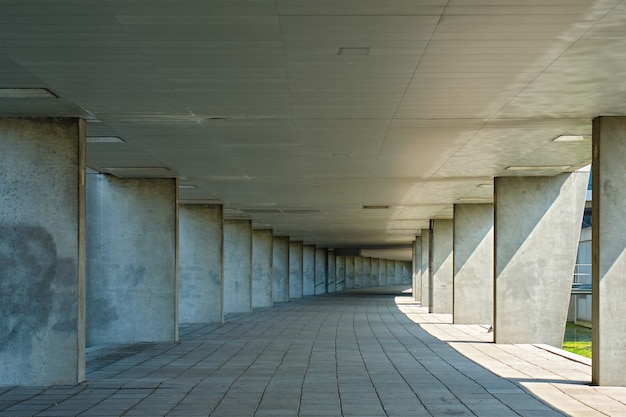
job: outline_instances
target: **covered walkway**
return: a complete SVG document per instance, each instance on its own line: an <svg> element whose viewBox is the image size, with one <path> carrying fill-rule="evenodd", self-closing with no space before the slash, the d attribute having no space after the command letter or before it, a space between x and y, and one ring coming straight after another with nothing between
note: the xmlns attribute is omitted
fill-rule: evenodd
<svg viewBox="0 0 626 417"><path fill-rule="evenodd" d="M88 354L87 381L77 386L0 388L0 416L226 416L230 417L247 416L446 416L587 416L626 415L626 388L590 387L591 367L531 345L493 344L485 326L450 325L450 315L430 314L410 297L405 287L395 286L332 294L288 302L247 315L231 315L225 325L202 325L182 326L180 343L154 343L92 349Z"/></svg>

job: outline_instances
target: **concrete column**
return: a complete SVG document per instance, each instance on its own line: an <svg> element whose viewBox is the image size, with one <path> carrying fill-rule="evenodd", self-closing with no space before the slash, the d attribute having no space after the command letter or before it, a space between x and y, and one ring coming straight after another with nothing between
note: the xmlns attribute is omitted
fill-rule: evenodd
<svg viewBox="0 0 626 417"><path fill-rule="evenodd" d="M430 306L430 294L431 292L430 285L431 277L430 279L431 269L430 261L431 247L431 239L432 231L429 229L422 229L421 234L421 281L422 285L421 292L421 306L426 307Z"/></svg>
<svg viewBox="0 0 626 417"><path fill-rule="evenodd" d="M355 289L355 256L345 256L345 289Z"/></svg>
<svg viewBox="0 0 626 417"><path fill-rule="evenodd" d="M416 236L416 240L413 244L412 263L412 291L413 299L417 302L421 301L422 280L421 269L422 266L421 261L422 252L421 247L421 236Z"/></svg>
<svg viewBox="0 0 626 417"><path fill-rule="evenodd" d="M336 292L336 257L333 250L329 250L327 253L327 292L332 293Z"/></svg>
<svg viewBox="0 0 626 417"><path fill-rule="evenodd" d="M396 264L395 260L387 260L387 273L386 271L387 282L386 280L388 286L395 285L395 281L396 273L395 275L396 268Z"/></svg>
<svg viewBox="0 0 626 417"><path fill-rule="evenodd" d="M380 259L378 258L372 258L371 263L371 286L373 287L377 287L380 285L379 281L379 277Z"/></svg>
<svg viewBox="0 0 626 417"><path fill-rule="evenodd" d="M285 236L275 236L273 239L273 303L289 301L289 243L289 237Z"/></svg>
<svg viewBox="0 0 626 417"><path fill-rule="evenodd" d="M303 296L310 296L315 295L315 247L311 245L303 245Z"/></svg>
<svg viewBox="0 0 626 417"><path fill-rule="evenodd" d="M547 177L504 177L495 179L495 244L494 248L495 292L494 334L496 343L541 343L560 347L563 339L571 288L572 279L581 227L589 173L574 173Z"/></svg>
<svg viewBox="0 0 626 417"><path fill-rule="evenodd" d="M223 209L221 205L179 205L179 323L223 323Z"/></svg>
<svg viewBox="0 0 626 417"><path fill-rule="evenodd" d="M363 286L363 257L361 256L355 256L354 259L355 264L354 268L355 272L355 288L362 288Z"/></svg>
<svg viewBox="0 0 626 417"><path fill-rule="evenodd" d="M303 297L303 242L295 241L291 241L289 244L289 298L298 299Z"/></svg>
<svg viewBox="0 0 626 417"><path fill-rule="evenodd" d="M327 249L323 248L315 248L315 295L326 294L327 278Z"/></svg>
<svg viewBox="0 0 626 417"><path fill-rule="evenodd" d="M273 306L273 235L272 230L266 229L259 229L252 232L252 305L253 309Z"/></svg>
<svg viewBox="0 0 626 417"><path fill-rule="evenodd" d="M336 291L342 291L345 289L346 269L346 256L336 256Z"/></svg>
<svg viewBox="0 0 626 417"><path fill-rule="evenodd" d="M224 220L224 314L239 313L252 313L252 228L251 221L247 220Z"/></svg>
<svg viewBox="0 0 626 417"><path fill-rule="evenodd" d="M41 386L60 384L74 385L84 380L85 306L85 123L77 119L8 119L0 119L0 300L0 386L24 385Z"/></svg>
<svg viewBox="0 0 626 417"><path fill-rule="evenodd" d="M380 259L379 264L379 286L387 286L387 272L388 260L386 259Z"/></svg>
<svg viewBox="0 0 626 417"><path fill-rule="evenodd" d="M363 286L364 288L369 287L371 287L371 281L372 283L371 274L371 257L363 257Z"/></svg>
<svg viewBox="0 0 626 417"><path fill-rule="evenodd" d="M603 385L626 386L626 304L623 299L626 282L626 163L626 117L600 117L593 120L593 127L592 246L592 325L593 333L592 350L592 384Z"/></svg>
<svg viewBox="0 0 626 417"><path fill-rule="evenodd" d="M140 342L171 342L178 340L178 230L177 179L120 179L109 175L89 174L87 182L87 276L87 346L107 344L124 344Z"/></svg>
<svg viewBox="0 0 626 417"><path fill-rule="evenodd" d="M453 220L436 219L438 220L431 220L432 236L432 268L430 276L431 280L430 285L431 294L429 308L429 313L442 313L451 314L453 304L452 300L453 294Z"/></svg>
<svg viewBox="0 0 626 417"><path fill-rule="evenodd" d="M405 285L411 285L412 283L412 266L410 261L402 261L402 284Z"/></svg>
<svg viewBox="0 0 626 417"><path fill-rule="evenodd" d="M493 204L463 204L454 206L454 239L453 262L454 267L453 306L453 320L455 324L493 324L493 318L493 220Z"/></svg>

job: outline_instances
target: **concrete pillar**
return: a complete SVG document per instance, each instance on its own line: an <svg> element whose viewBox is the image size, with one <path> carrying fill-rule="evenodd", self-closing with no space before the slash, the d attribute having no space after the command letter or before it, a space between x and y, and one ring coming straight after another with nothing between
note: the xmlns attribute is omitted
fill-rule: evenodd
<svg viewBox="0 0 626 417"><path fill-rule="evenodd" d="M396 268L396 264L395 260L389 260L391 259L387 260L387 270L386 274L387 278L386 285L391 286L391 285L395 285L396 273L395 275Z"/></svg>
<svg viewBox="0 0 626 417"><path fill-rule="evenodd" d="M223 209L221 205L179 205L179 323L223 323Z"/></svg>
<svg viewBox="0 0 626 417"><path fill-rule="evenodd" d="M430 295L431 291L430 286L430 282L431 266L430 262L431 256L431 240L432 230L428 229L422 229L421 234L421 281L422 285L421 292L421 306L426 307L430 306Z"/></svg>
<svg viewBox="0 0 626 417"><path fill-rule="evenodd" d="M77 119L8 119L0 119L0 264L0 386L24 385L41 386L60 384L74 385L84 379L85 309L85 123Z"/></svg>
<svg viewBox="0 0 626 417"><path fill-rule="evenodd" d="M252 313L252 228L251 221L247 220L224 220L224 314L239 313Z"/></svg>
<svg viewBox="0 0 626 417"><path fill-rule="evenodd" d="M355 265L354 270L355 268L355 288L362 288L363 286L363 278L364 274L363 265L363 257L361 256L355 256L354 259Z"/></svg>
<svg viewBox="0 0 626 417"><path fill-rule="evenodd" d="M275 236L273 239L273 303L289 301L289 243L289 237L285 236Z"/></svg>
<svg viewBox="0 0 626 417"><path fill-rule="evenodd" d="M378 258L372 258L371 263L371 286L373 287L377 287L380 285L379 282L379 277L380 259Z"/></svg>
<svg viewBox="0 0 626 417"><path fill-rule="evenodd" d="M495 244L494 249L495 293L494 338L496 343L541 343L560 347L563 339L575 262L581 227L589 173L574 173L547 177L504 177L495 179Z"/></svg>
<svg viewBox="0 0 626 417"><path fill-rule="evenodd" d="M329 250L327 253L327 292L332 293L336 292L336 257L333 250Z"/></svg>
<svg viewBox="0 0 626 417"><path fill-rule="evenodd" d="M315 295L326 294L327 278L327 249L323 248L315 248Z"/></svg>
<svg viewBox="0 0 626 417"><path fill-rule="evenodd" d="M626 282L626 163L626 117L600 117L593 120L593 128L592 245L592 329L593 333L592 350L592 384L626 386L626 304L623 299Z"/></svg>
<svg viewBox="0 0 626 417"><path fill-rule="evenodd" d="M346 256L336 256L336 291L342 291L345 289L346 269Z"/></svg>
<svg viewBox="0 0 626 417"><path fill-rule="evenodd" d="M416 236L416 240L413 244L412 263L412 293L413 299L417 302L421 301L422 280L421 267L422 267L421 260L422 253L421 244L421 236Z"/></svg>
<svg viewBox="0 0 626 417"><path fill-rule="evenodd" d="M453 221L445 219L431 220L432 236L432 268L430 276L431 280L430 285L431 294L429 308L429 313L442 313L451 314L453 304L452 300L453 294Z"/></svg>
<svg viewBox="0 0 626 417"><path fill-rule="evenodd" d="M402 284L405 285L411 285L412 283L412 266L410 261L402 261Z"/></svg>
<svg viewBox="0 0 626 417"><path fill-rule="evenodd" d="M178 340L178 228L177 179L120 179L109 175L89 174L87 181L87 291L86 299L87 325L87 346L107 344L125 344L141 342L170 342Z"/></svg>
<svg viewBox="0 0 626 417"><path fill-rule="evenodd" d="M372 286L371 285L371 257L363 257L363 286L364 288Z"/></svg>
<svg viewBox="0 0 626 417"><path fill-rule="evenodd" d="M388 260L386 259L380 259L379 264L379 286L386 286L387 284L387 270Z"/></svg>
<svg viewBox="0 0 626 417"><path fill-rule="evenodd" d="M297 241L290 241L289 246L289 298L298 299L303 297L303 242Z"/></svg>
<svg viewBox="0 0 626 417"><path fill-rule="evenodd" d="M345 256L345 289L355 289L355 256Z"/></svg>
<svg viewBox="0 0 626 417"><path fill-rule="evenodd" d="M455 324L493 324L493 249L493 204L463 204L454 206L454 239L453 262L454 267L453 304L453 320Z"/></svg>
<svg viewBox="0 0 626 417"><path fill-rule="evenodd" d="M273 306L273 235L272 230L266 229L259 229L252 232L252 305L253 309Z"/></svg>
<svg viewBox="0 0 626 417"><path fill-rule="evenodd" d="M315 295L315 247L311 245L303 245L303 296L310 296Z"/></svg>

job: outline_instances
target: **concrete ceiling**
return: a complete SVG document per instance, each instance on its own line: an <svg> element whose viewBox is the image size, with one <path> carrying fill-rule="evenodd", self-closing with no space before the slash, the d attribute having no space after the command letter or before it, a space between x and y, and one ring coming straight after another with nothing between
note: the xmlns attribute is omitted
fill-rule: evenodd
<svg viewBox="0 0 626 417"><path fill-rule="evenodd" d="M311 244L332 247L390 247L410 244L432 218L451 218L453 204L493 201L493 177L515 175L552 175L591 163L591 119L598 115L626 115L626 3L613 0L62 0L0 0L0 88L46 87L59 98L0 98L0 115L79 116L88 120L88 136L119 136L124 143L88 143L88 165L94 169L120 176L181 176L181 201L224 203L227 216L253 218L254 224ZM561 134L584 135L582 142L552 142ZM543 166L535 171L510 171L510 166ZM389 208L363 209L370 204ZM137 167L156 169L136 172Z"/></svg>

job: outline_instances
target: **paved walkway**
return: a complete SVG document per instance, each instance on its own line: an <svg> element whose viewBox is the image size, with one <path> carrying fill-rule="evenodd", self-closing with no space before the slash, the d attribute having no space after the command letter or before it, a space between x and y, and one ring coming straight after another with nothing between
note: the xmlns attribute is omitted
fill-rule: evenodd
<svg viewBox="0 0 626 417"><path fill-rule="evenodd" d="M59 386L40 388L0 388L0 416L229 416L277 417L282 416L464 416L626 416L626 388L589 387L590 367L531 345L494 345L484 326L449 325L450 315L430 315L405 294L397 294L397 287L391 293L381 294L379 290L321 296L286 303L248 315L231 316L225 325L194 325L181 328L181 341L177 344L144 344L95 350L89 354L87 382L76 386Z"/></svg>

